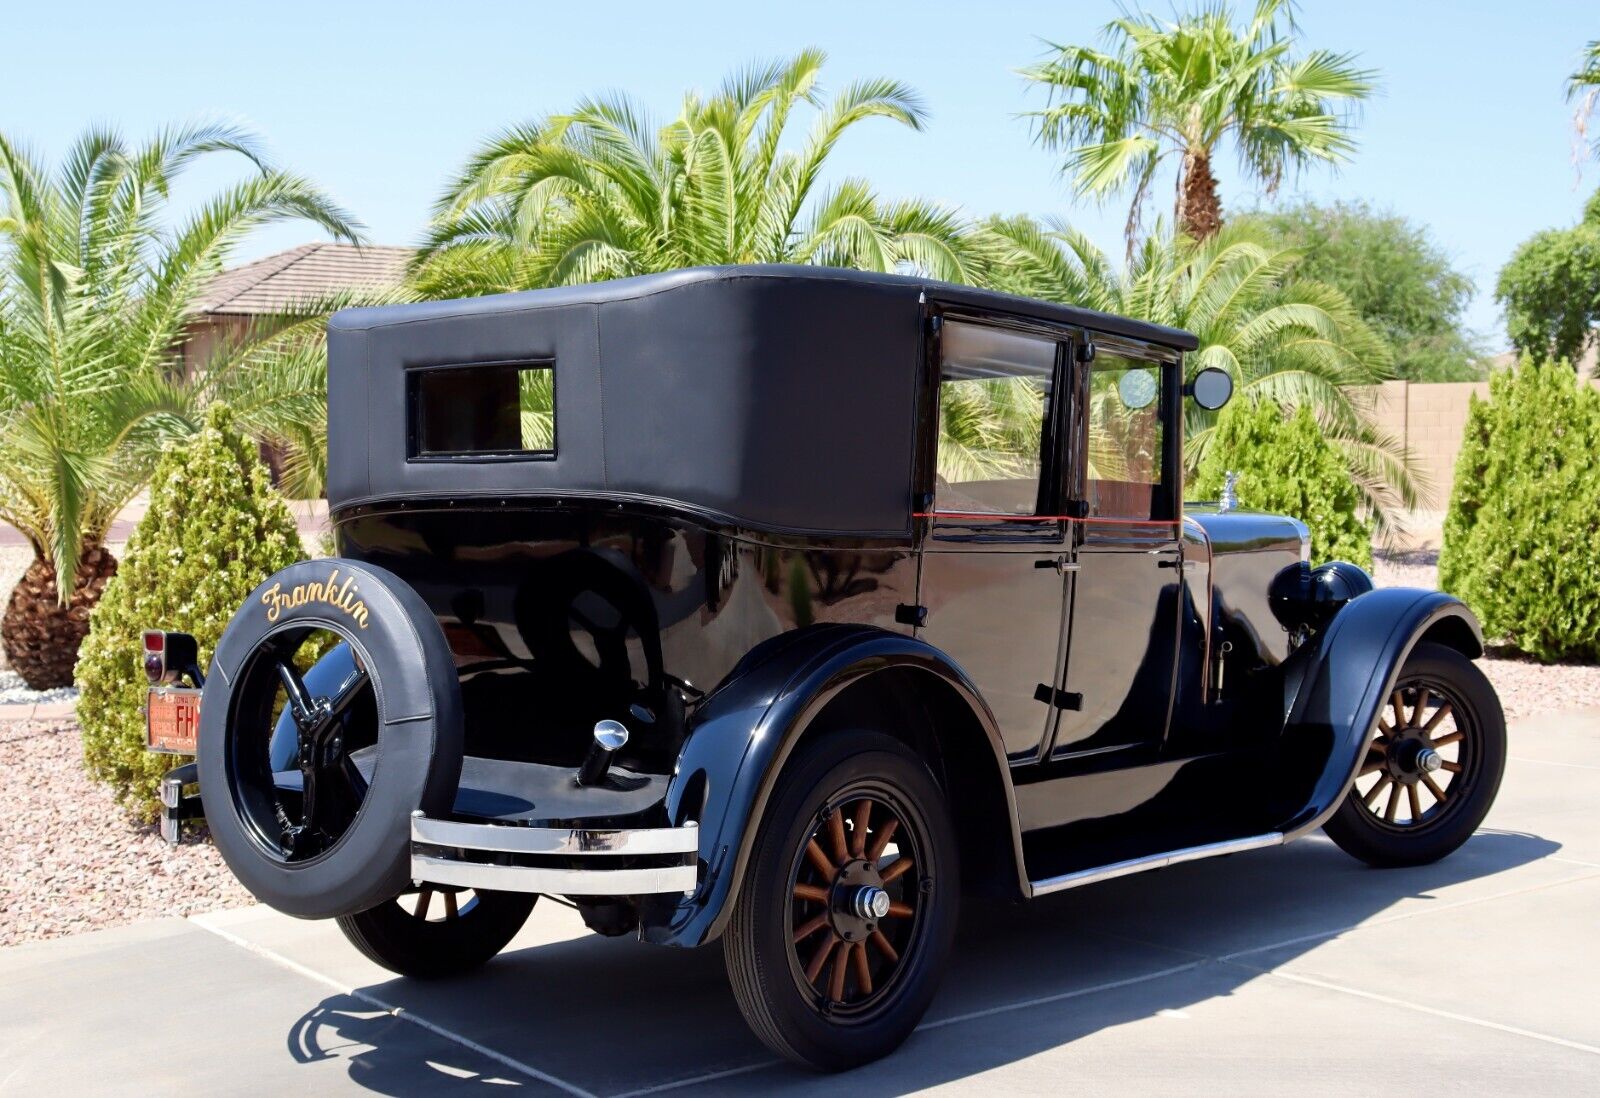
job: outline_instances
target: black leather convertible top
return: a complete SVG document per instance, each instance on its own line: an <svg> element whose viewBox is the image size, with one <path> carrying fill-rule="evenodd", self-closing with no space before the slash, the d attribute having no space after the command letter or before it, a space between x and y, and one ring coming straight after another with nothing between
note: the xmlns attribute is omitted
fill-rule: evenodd
<svg viewBox="0 0 1600 1098"><path fill-rule="evenodd" d="M684 270L603 283L470 299L347 310L331 318L329 342L329 502L333 508L404 499L524 496L593 496L666 501L749 526L802 533L897 536L911 529L912 455L923 299L1118 334L1186 350L1196 345L1188 333L1084 310L908 277L800 266L738 266ZM405 370L437 364L554 360L557 446L553 459L409 461Z"/></svg>

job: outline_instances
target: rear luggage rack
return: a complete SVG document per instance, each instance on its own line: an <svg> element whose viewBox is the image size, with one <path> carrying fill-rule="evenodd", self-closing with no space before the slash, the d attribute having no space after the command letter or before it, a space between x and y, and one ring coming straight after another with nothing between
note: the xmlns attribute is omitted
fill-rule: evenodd
<svg viewBox="0 0 1600 1098"><path fill-rule="evenodd" d="M417 811L412 818L412 877L420 883L490 890L584 896L692 893L698 885L699 826L692 821L675 828L613 829L545 828L432 819Z"/></svg>

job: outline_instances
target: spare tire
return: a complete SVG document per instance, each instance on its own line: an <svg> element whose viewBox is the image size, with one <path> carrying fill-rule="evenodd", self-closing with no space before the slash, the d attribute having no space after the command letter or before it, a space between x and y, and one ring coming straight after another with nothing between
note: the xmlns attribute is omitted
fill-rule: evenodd
<svg viewBox="0 0 1600 1098"><path fill-rule="evenodd" d="M410 821L414 811L446 816L454 803L462 764L463 723L459 684L449 646L432 611L409 585L382 567L336 558L296 563L259 585L229 623L213 657L203 696L197 755L207 826L228 867L258 900L284 913L303 918L341 917L364 911L397 895L410 881ZM317 695L300 675L305 640L331 633L350 646L356 668L339 690ZM292 713L298 733L293 770L274 772L268 747L280 711ZM349 756L359 748L375 746L359 768Z"/></svg>

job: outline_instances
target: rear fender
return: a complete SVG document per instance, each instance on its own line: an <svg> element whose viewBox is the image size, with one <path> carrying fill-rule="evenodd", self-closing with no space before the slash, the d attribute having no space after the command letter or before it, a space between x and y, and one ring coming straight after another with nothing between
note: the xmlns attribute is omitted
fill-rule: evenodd
<svg viewBox="0 0 1600 1098"><path fill-rule="evenodd" d="M1285 664L1285 724L1282 742L1284 762L1303 761L1311 779L1298 807L1289 811L1280 829L1290 840L1321 826L1339 807L1367 751L1367 743L1384 703L1413 647L1424 641L1442 643L1476 659L1484 653L1481 627L1469 609L1456 598L1443 592L1404 588L1384 588L1357 597L1341 608L1315 642L1303 648Z"/></svg>
<svg viewBox="0 0 1600 1098"><path fill-rule="evenodd" d="M696 710L667 795L667 810L674 826L693 818L699 820L702 884L669 910L650 912L643 921L643 938L665 945L696 946L719 936L730 914L765 810L784 765L800 739L831 700L860 680L891 668L913 668L945 682L970 708L989 743L1004 792L1014 856L1020 871L1022 860L1014 797L1001 740L993 718L974 685L942 652L921 640L871 627L827 624L783 635L752 652Z"/></svg>

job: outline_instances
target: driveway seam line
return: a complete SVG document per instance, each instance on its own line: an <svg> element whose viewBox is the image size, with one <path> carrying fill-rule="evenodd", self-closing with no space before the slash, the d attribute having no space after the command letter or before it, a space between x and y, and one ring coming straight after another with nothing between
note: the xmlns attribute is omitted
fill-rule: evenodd
<svg viewBox="0 0 1600 1098"><path fill-rule="evenodd" d="M349 986L271 949L211 924L201 915L189 917L187 921L231 944L264 958L290 971L378 1009L395 1018L412 1024L533 1079L555 1087L577 1098L599 1098L595 1094L578 1086L453 1032L403 1007L390 1004L374 995Z"/></svg>
<svg viewBox="0 0 1600 1098"><path fill-rule="evenodd" d="M1256 971L1270 977L1316 987L1442 1018L1507 1033L1600 1056L1600 1048L1563 1038L1404 1000L1287 971L1257 969L1250 965L1227 962L1247 971Z"/></svg>
<svg viewBox="0 0 1600 1098"><path fill-rule="evenodd" d="M1537 759L1529 757L1513 756L1507 756L1508 761L1588 770L1595 771L1600 770L1600 766L1550 760Z"/></svg>
<svg viewBox="0 0 1600 1098"><path fill-rule="evenodd" d="M1215 960L1231 962L1238 958L1313 941L1335 938L1364 929L1373 928L1411 919L1515 897L1575 883L1597 879L1600 873L1579 874L1562 880L1510 890L1481 897L1464 899L1420 910L1398 914L1325 932L1306 935L1265 945L1215 956Z"/></svg>
<svg viewBox="0 0 1600 1098"><path fill-rule="evenodd" d="M1317 932L1224 954L1208 953L1112 931L1100 930L1095 932L1103 937L1147 948L1158 949L1203 961L1229 962L1254 954L1322 940L1330 940L1355 932L1409 919L1467 907L1600 878L1600 873L1587 873L1555 881L1475 898L1464 899L1425 909L1381 918L1358 924ZM1543 860L1558 861L1599 870L1600 865L1548 855Z"/></svg>
<svg viewBox="0 0 1600 1098"><path fill-rule="evenodd" d="M990 1007L921 1024L914 1032L931 1030L1023 1009L1031 1008L1126 987L1149 981L1196 970L1206 963L1203 959L1149 973L1081 988Z"/></svg>
<svg viewBox="0 0 1600 1098"><path fill-rule="evenodd" d="M773 1067L782 1066L783 1060L768 1060L757 1063L726 1069L638 1089L622 1092L609 1098L638 1098L725 1079L751 1073Z"/></svg>
<svg viewBox="0 0 1600 1098"><path fill-rule="evenodd" d="M1118 989L1198 969L1212 959L1201 960L1136 976L1054 994L994 1006L921 1024L912 1032L919 1033L1011 1012ZM636 1098L701 1084L781 1065L781 1061L773 1060L678 1080L657 1086L624 1092L611 1098Z"/></svg>

